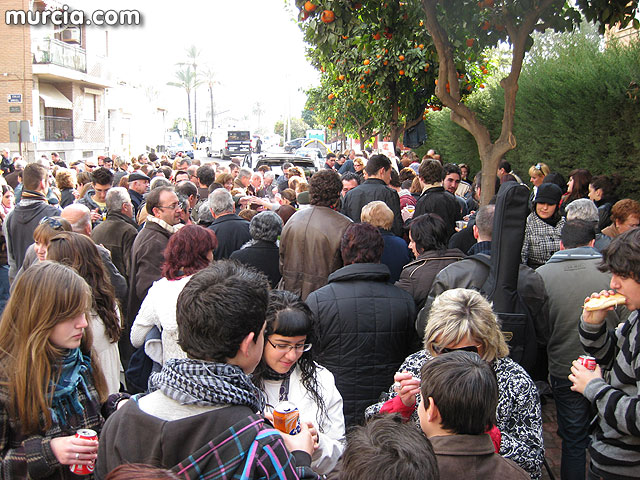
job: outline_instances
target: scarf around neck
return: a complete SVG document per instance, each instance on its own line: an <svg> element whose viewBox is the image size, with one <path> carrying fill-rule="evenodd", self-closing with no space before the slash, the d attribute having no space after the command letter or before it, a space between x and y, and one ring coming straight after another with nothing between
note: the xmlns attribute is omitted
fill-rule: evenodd
<svg viewBox="0 0 640 480"><path fill-rule="evenodd" d="M84 408L78 397L79 388L82 388L87 398L91 397L88 387L87 375L92 371L90 357L83 355L79 348L68 350L67 355L63 358L60 367L60 376L56 384L50 383L50 391L52 391L51 415L54 422L62 425L66 425L66 418L71 415L76 414L80 415L84 412Z"/></svg>
<svg viewBox="0 0 640 480"><path fill-rule="evenodd" d="M174 358L167 361L160 372L153 373L150 378L150 391L159 390L168 397L184 405L195 405L208 406L226 404L247 406L255 412L262 412L265 404L263 393L253 384L249 376L243 372L241 368L234 365L190 359L178 359Z"/></svg>
<svg viewBox="0 0 640 480"><path fill-rule="evenodd" d="M171 225L163 220L152 215L147 215L146 220L150 222L155 223L167 231L172 234L177 232L181 228L185 225L181 224Z"/></svg>

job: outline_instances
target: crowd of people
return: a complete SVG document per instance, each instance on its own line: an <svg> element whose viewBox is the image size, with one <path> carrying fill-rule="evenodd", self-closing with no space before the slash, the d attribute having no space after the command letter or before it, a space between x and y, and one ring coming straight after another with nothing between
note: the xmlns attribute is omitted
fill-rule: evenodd
<svg viewBox="0 0 640 480"><path fill-rule="evenodd" d="M380 153L348 151L338 155L328 152L324 168L312 173L284 162L280 177L267 166L253 171L232 162L228 165L143 154L136 158L100 157L68 165L55 153L27 164L3 151L0 256L0 470L2 478L76 479L71 466L86 467L96 479L226 478L359 480L373 478L437 479L441 478L540 479L545 462L541 406L546 394L554 397L562 446L561 479L628 479L640 477L639 339L640 273L640 203L617 197L618 176L593 176L586 169L571 170L568 180L542 162L529 168L530 192L505 160L496 173L497 204L480 205L482 173L471 179L469 166L446 163L432 150L421 160L412 151L392 159ZM529 343L519 345L484 289L501 264L511 278L531 328ZM508 190L523 191L521 232L505 240L500 231ZM291 402L299 412L298 432L280 432L273 427L280 402ZM587 298L607 297L622 293L625 304L588 311L582 308ZM504 241L519 260L511 266L498 252ZM584 354L596 358L594 371L577 360ZM95 430L98 439L75 436L81 428ZM524 347L526 362L512 353Z"/></svg>

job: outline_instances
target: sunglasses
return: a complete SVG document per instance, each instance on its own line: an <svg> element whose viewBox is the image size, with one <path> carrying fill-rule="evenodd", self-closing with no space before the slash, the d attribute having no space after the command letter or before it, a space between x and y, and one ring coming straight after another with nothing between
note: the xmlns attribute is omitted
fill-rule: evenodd
<svg viewBox="0 0 640 480"><path fill-rule="evenodd" d="M45 216L40 220L39 225L43 225L45 224L49 226L51 228L55 230L63 230L63 227L61 223L58 219L51 217Z"/></svg>
<svg viewBox="0 0 640 480"><path fill-rule="evenodd" d="M454 348L448 348L434 347L434 349L438 354L442 354L449 353L457 351L464 351L469 352L478 353L478 349L477 346L464 346L466 347Z"/></svg>

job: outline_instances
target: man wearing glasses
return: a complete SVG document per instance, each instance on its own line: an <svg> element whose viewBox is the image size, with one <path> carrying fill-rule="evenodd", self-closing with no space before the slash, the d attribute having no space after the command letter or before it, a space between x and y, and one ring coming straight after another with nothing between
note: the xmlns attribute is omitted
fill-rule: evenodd
<svg viewBox="0 0 640 480"><path fill-rule="evenodd" d="M177 195L172 187L158 187L147 195L145 208L148 214L144 228L140 232L133 243L129 279L129 293L127 315L128 320L123 335L126 339L129 334L131 326L152 283L162 277L161 269L164 260L163 253L171 235L180 228L181 206ZM133 348L128 343L129 351L121 346L121 357L123 364L127 364Z"/></svg>

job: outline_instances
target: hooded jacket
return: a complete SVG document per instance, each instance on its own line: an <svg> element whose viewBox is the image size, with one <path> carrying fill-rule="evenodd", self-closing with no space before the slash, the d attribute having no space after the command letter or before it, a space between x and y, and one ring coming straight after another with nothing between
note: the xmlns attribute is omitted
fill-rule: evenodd
<svg viewBox="0 0 640 480"><path fill-rule="evenodd" d="M12 280L22 265L27 248L34 242L33 237L33 232L38 225L41 219L47 216L56 216L61 213L57 208L48 204L42 195L42 200L33 198L28 198L22 199L8 215L4 223L5 235L7 245L8 259L10 267L9 278Z"/></svg>
<svg viewBox="0 0 640 480"><path fill-rule="evenodd" d="M337 387L343 397L345 425L353 425L362 419L366 406L376 402L380 395L393 380L394 374L404 359L417 345L417 337L413 328L415 316L415 306L413 298L405 291L388 283L390 272L385 264L359 263L345 266L329 276L327 285L310 294L305 300L318 319L318 362L334 374Z"/></svg>

